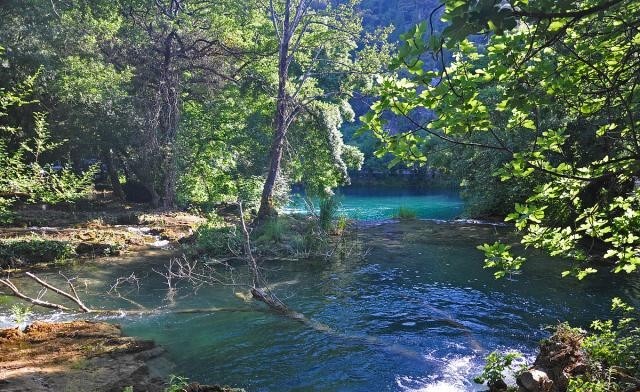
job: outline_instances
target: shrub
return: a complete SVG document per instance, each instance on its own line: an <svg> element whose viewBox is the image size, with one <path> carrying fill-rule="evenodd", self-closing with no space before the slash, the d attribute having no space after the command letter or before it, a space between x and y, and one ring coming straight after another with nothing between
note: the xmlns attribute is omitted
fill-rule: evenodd
<svg viewBox="0 0 640 392"><path fill-rule="evenodd" d="M8 225L12 224L15 220L15 215L10 209L13 203L13 199L0 197L0 226L4 225Z"/></svg>
<svg viewBox="0 0 640 392"><path fill-rule="evenodd" d="M328 231L331 229L339 211L341 204L335 196L327 197L321 199L319 204L320 208L319 217L319 224L323 231Z"/></svg>
<svg viewBox="0 0 640 392"><path fill-rule="evenodd" d="M286 223L281 219L276 217L268 220L262 224L258 230L257 237L257 242L272 242L277 243L281 242L285 239L285 235L288 230Z"/></svg>
<svg viewBox="0 0 640 392"><path fill-rule="evenodd" d="M211 255L220 255L232 253L235 254L241 254L243 243L242 237L235 225L230 225L217 221L210 221L198 227L195 233L195 251L198 253L203 253Z"/></svg>
<svg viewBox="0 0 640 392"><path fill-rule="evenodd" d="M25 323L29 317L32 313L31 307L20 304L14 304L10 310L12 317L13 321L19 326Z"/></svg>
<svg viewBox="0 0 640 392"><path fill-rule="evenodd" d="M473 379L475 383L482 384L486 382L489 387L496 386L504 383L503 379L505 370L511 371L516 374L519 368L514 368L513 362L517 359L522 358L522 354L518 352L511 352L504 354L497 351L494 351L485 358L486 363L481 374Z"/></svg>
<svg viewBox="0 0 640 392"><path fill-rule="evenodd" d="M0 240L0 267L6 267L13 264L28 264L39 263L62 262L72 258L76 253L73 245L65 241L49 240L38 238L23 240Z"/></svg>
<svg viewBox="0 0 640 392"><path fill-rule="evenodd" d="M591 370L582 381L595 383L599 382L610 383L610 376L608 370L616 369L617 372L622 372L634 378L640 378L640 324L634 308L624 303L619 298L614 298L612 309L622 311L623 318L616 323L612 320L598 320L593 322L591 326L592 332L584 340L582 346L592 363ZM580 391L585 389L574 389Z"/></svg>

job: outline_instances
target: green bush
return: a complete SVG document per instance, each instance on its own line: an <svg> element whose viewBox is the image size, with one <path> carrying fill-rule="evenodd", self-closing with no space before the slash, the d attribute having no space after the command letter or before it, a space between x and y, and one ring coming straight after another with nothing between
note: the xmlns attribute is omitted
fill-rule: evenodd
<svg viewBox="0 0 640 392"><path fill-rule="evenodd" d="M326 197L321 199L319 204L320 208L319 217L319 224L321 228L325 231L330 231L333 225L333 222L336 220L341 204L336 197L332 196L333 197Z"/></svg>
<svg viewBox="0 0 640 392"><path fill-rule="evenodd" d="M26 322L29 317L32 313L31 307L20 304L14 304L10 309L13 320L18 326Z"/></svg>
<svg viewBox="0 0 640 392"><path fill-rule="evenodd" d="M511 352L504 354L497 351L494 351L485 358L486 363L481 374L473 379L475 383L482 384L486 382L489 387L494 386L502 382L504 377L503 373L508 370L513 372L515 375L521 368L514 368L513 362L517 359L522 358L522 354L518 352Z"/></svg>
<svg viewBox="0 0 640 392"><path fill-rule="evenodd" d="M576 381L569 390L575 392L608 390L606 391L626 390L631 386L623 384L623 380L617 381L610 376L614 368L616 373L622 373L636 379L640 378L640 324L635 309L624 303L618 298L614 298L612 308L622 312L622 318L616 322L612 320L598 320L593 322L591 326L592 332L584 339L582 346L591 361L590 371L581 379ZM597 389L603 384L606 389Z"/></svg>
<svg viewBox="0 0 640 392"><path fill-rule="evenodd" d="M257 235L256 241L260 243L271 242L276 243L280 243L285 239L288 228L286 224L283 219L275 217L268 220L262 224L258 230Z"/></svg>
<svg viewBox="0 0 640 392"><path fill-rule="evenodd" d="M394 218L402 220L407 220L416 219L417 217L417 212L409 207L402 206L397 209L395 215L394 213Z"/></svg>
<svg viewBox="0 0 640 392"><path fill-rule="evenodd" d="M211 221L200 226L195 233L195 252L211 255L216 255L241 254L243 243L242 235L235 225L230 225L217 221Z"/></svg>
<svg viewBox="0 0 640 392"><path fill-rule="evenodd" d="M37 238L22 240L0 240L0 267L5 267L16 264L23 265L38 263L63 262L71 258L76 255L75 248L71 243L65 241L49 240Z"/></svg>
<svg viewBox="0 0 640 392"><path fill-rule="evenodd" d="M4 225L8 225L12 224L15 220L15 215L10 209L13 203L13 199L0 197L0 226Z"/></svg>

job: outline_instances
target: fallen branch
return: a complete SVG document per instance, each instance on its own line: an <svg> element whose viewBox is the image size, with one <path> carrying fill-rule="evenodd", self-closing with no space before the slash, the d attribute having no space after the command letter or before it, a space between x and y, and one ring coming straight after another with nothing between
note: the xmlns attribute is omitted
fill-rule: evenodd
<svg viewBox="0 0 640 392"><path fill-rule="evenodd" d="M270 291L266 282L263 278L256 260L253 255L251 247L251 242L250 235L245 222L242 202L238 202L240 219L245 240L245 253L251 274L252 274L252 282L251 293L254 298L264 303L279 313L287 314L292 313L285 304Z"/></svg>
<svg viewBox="0 0 640 392"><path fill-rule="evenodd" d="M71 300L77 304L81 311L87 313L92 310L85 306L78 296L74 287L70 280L67 281L70 286L74 295L68 293L56 287L51 285L37 277L37 276L30 272L26 272L25 275L34 280L38 283L44 287L53 291L58 294L67 298Z"/></svg>
<svg viewBox="0 0 640 392"><path fill-rule="evenodd" d="M24 294L8 279L0 279L0 284L1 284L7 287L12 291L13 295L23 300L31 303L35 305L47 308L60 310L63 311L73 311L72 309L60 304L44 301L37 298L30 297Z"/></svg>

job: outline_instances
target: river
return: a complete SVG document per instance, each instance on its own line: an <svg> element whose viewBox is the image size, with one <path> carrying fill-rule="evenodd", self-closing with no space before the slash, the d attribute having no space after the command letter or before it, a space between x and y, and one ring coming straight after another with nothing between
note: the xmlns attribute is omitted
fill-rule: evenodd
<svg viewBox="0 0 640 392"><path fill-rule="evenodd" d="M246 388L250 391L477 391L484 389L471 381L481 370L483 357L493 350L519 350L530 358L535 354L537 342L549 334L549 328L563 319L583 327L597 317L609 317L610 297L638 298L640 287L637 282L618 280L614 286L609 274L603 272L582 282L559 276L568 263L530 251L522 273L496 282L491 272L482 268L482 254L474 248L478 243L509 237L507 227L435 220L419 220L404 222L367 220L359 229L363 240L370 250L367 258L326 261L272 262L266 265L267 279L276 285L275 292L292 308L309 318L330 327L330 331L321 331L264 310L261 304L243 302L226 286L202 287L196 292L186 286L178 291L173 309L212 307L231 308L223 311L201 314L176 314L168 311L152 316L126 316L105 318L121 324L126 334L154 340L167 349L169 359L177 365L171 372L205 383L223 383ZM126 297L149 307L165 306L166 287L161 277L150 270L151 265L158 269L167 260L165 255L132 258L119 264L107 261L65 267L67 273L82 277L91 303L106 307L128 306L126 302L104 293L117 277L136 273L140 285L129 285L120 290ZM400 195L396 198L389 194L381 196L344 195L344 208L353 208L369 217L390 217L389 212L401 205L422 206L420 217L444 220L459 216L462 207L458 198L446 194ZM48 280L60 280L57 270L48 273ZM62 317L54 312L39 316L54 319ZM235 279L242 281L242 273L238 272Z"/></svg>

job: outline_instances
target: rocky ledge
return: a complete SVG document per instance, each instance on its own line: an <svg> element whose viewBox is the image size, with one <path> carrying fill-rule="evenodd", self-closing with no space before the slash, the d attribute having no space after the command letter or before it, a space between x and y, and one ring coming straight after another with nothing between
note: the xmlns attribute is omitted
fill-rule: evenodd
<svg viewBox="0 0 640 392"><path fill-rule="evenodd" d="M163 350L152 342L123 336L118 326L106 323L83 321L77 321L66 323L34 323L22 331L16 328L0 330L0 390L8 392L28 391L33 392L48 392L59 391L78 392L83 391L121 392L131 386L135 392L150 391L165 391L168 376L155 374L149 366L151 362L161 366ZM199 385L195 383L187 387L187 391L210 391L223 392L240 390L223 387Z"/></svg>

